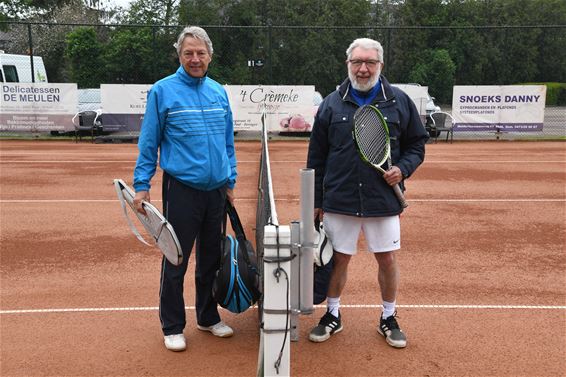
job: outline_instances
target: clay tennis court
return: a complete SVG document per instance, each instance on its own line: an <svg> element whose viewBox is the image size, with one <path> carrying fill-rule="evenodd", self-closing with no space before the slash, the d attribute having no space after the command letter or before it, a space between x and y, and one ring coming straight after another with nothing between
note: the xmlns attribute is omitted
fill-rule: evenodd
<svg viewBox="0 0 566 377"><path fill-rule="evenodd" d="M408 337L407 349L391 349L376 331L380 303L376 278L377 266L361 241L359 253L353 260L342 302L343 332L321 344L310 343L306 336L326 309L318 306L313 315L300 317L300 341L291 345L291 375L299 376L566 376L566 255L565 251L566 149L565 142L498 142L429 143L425 162L407 184L410 206L402 216L401 281L398 320ZM157 309L161 254L139 242L128 228L112 185L113 178L121 178L130 183L137 153L136 145L2 140L0 144L1 308L1 376L252 376L256 374L259 338L256 308L239 315L221 311L222 318L236 330L233 338L219 339L195 329L193 267L186 277L187 328L188 351L176 353L164 349ZM279 223L283 225L299 218L299 169L305 165L307 142L303 140L270 142L270 155ZM254 238L260 141L238 141L239 174L236 205L250 239ZM160 171L154 179L153 202L160 208Z"/></svg>

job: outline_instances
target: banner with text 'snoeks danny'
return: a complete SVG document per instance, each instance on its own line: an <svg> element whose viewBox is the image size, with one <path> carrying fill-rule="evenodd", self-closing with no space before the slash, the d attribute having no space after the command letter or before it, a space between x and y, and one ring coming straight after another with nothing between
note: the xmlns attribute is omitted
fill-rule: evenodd
<svg viewBox="0 0 566 377"><path fill-rule="evenodd" d="M546 90L546 85L513 85L511 86L455 86L453 90L452 113L454 117L454 131L494 131L517 132L539 132L543 130Z"/></svg>

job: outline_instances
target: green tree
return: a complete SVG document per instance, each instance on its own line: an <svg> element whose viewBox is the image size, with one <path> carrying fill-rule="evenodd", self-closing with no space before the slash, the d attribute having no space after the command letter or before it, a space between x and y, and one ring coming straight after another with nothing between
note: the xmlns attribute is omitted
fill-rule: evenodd
<svg viewBox="0 0 566 377"><path fill-rule="evenodd" d="M450 103L452 99L452 88L454 84L454 78L456 67L450 56L449 51L442 49L428 50L423 52L424 58L422 62L415 65L409 76L409 81L420 83L429 87L429 92L434 94L439 103Z"/></svg>
<svg viewBox="0 0 566 377"><path fill-rule="evenodd" d="M244 0L240 1L228 0L186 0L181 2L179 10L180 23L187 25L218 25L218 27L205 27L213 43L214 49L213 61L209 68L211 76L222 83L239 84L249 84L252 80L256 82L265 83L265 78L264 74L266 67L254 69L248 68L248 60L259 59L266 59L267 45L267 35L261 27L262 23L261 8L262 0ZM235 24L242 27L234 27Z"/></svg>
<svg viewBox="0 0 566 377"><path fill-rule="evenodd" d="M106 70L104 82L113 83L153 83L157 74L157 65L154 59L154 53L152 49L153 44L153 38L151 28L147 27L139 28L129 28L125 27L115 31L110 37L109 41L105 47L103 58ZM168 49L170 57L174 51L172 47Z"/></svg>
<svg viewBox="0 0 566 377"><path fill-rule="evenodd" d="M274 84L298 84L313 85L325 96L336 88L346 77L345 51L353 40L360 37L376 37L375 31L370 28L350 29L351 25L370 25L372 18L371 5L368 1L318 0L314 1L295 0L283 2L272 2L269 15L274 25L297 25L297 29L277 28L272 40L273 60L274 67L273 72ZM335 25L337 29L327 29L326 25ZM313 28L301 28L312 24Z"/></svg>
<svg viewBox="0 0 566 377"><path fill-rule="evenodd" d="M540 81L549 82L566 82L566 47L566 28L548 28L542 29L538 39L534 42L534 46L525 46L528 48L538 48L538 54L536 61ZM566 1L560 0L537 0L533 6L537 11L531 14L534 20L531 21L538 24L553 25L566 25Z"/></svg>
<svg viewBox="0 0 566 377"><path fill-rule="evenodd" d="M146 24L166 26L173 25L178 22L179 4L179 0L156 0L152 1L140 0L136 0L130 4L129 8L125 13L121 13L118 18L121 23L128 24Z"/></svg>
<svg viewBox="0 0 566 377"><path fill-rule="evenodd" d="M99 7L100 0L17 0L5 0L0 3L0 20L4 19L21 20L28 20L39 16L45 20L52 17L62 8L69 6L85 8L86 7L95 9Z"/></svg>
<svg viewBox="0 0 566 377"><path fill-rule="evenodd" d="M42 56L46 67L49 82L71 82L70 75L65 57L66 41L66 36L76 28L69 24L88 23L98 23L98 11L86 8L82 1L70 1L69 4L57 5L48 12L42 15L35 15L27 20L38 23L30 25L33 45L33 55ZM30 50L28 34L28 25L22 24L11 24L7 33L8 39L7 52L19 54L28 54ZM39 22L49 22L51 24L43 24Z"/></svg>
<svg viewBox="0 0 566 377"><path fill-rule="evenodd" d="M345 63L345 51L349 43L357 37L376 35L375 29L362 27L358 30L351 29L351 25L370 24L373 16L371 2L363 0L289 0L284 2L271 0L187 0L180 3L180 23L196 25L219 24L225 26L218 28L206 27L215 46L215 54L211 68L211 74L224 83L241 84L256 83L284 85L289 84L315 85L318 90L325 94L331 91L342 81L346 74ZM259 68L248 67L248 60L263 59L266 65ZM244 26L240 28L231 27L234 25ZM330 30L329 25L337 26Z"/></svg>
<svg viewBox="0 0 566 377"><path fill-rule="evenodd" d="M89 88L98 87L102 80L101 65L101 46L97 39L96 31L91 27L82 27L76 29L68 34L66 40L67 44L66 55L69 60L70 66L70 77L73 82L76 82L79 88Z"/></svg>

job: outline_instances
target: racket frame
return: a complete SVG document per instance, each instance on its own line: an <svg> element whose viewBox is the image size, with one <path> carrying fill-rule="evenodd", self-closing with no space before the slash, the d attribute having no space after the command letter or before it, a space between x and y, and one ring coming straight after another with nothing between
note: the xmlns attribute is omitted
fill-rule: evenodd
<svg viewBox="0 0 566 377"><path fill-rule="evenodd" d="M372 105L363 105L358 109L354 115L353 136L355 146L358 153L362 160L382 174L386 174L386 170L382 168L382 164L388 163L388 167L392 168L391 157L391 149L389 128L385 119L379 109ZM360 146L360 137L358 127L356 127L357 121L356 114L367 108L368 108L376 114L379 120L380 125L385 131L386 139L385 152L381 161L377 164L372 162L365 154ZM407 208L408 204L398 183L392 186L392 187L402 207Z"/></svg>

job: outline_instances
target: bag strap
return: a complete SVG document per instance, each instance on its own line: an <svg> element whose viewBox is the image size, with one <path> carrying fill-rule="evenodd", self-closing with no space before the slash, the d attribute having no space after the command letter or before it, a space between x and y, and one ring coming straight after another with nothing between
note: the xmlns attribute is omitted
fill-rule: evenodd
<svg viewBox="0 0 566 377"><path fill-rule="evenodd" d="M244 230L241 221L237 212L234 206L227 200L226 203L226 212L227 214L230 218L231 225L237 239L241 239L246 240L246 238Z"/></svg>
<svg viewBox="0 0 566 377"><path fill-rule="evenodd" d="M238 214L234 206L226 199L225 209L226 207L226 213L230 219L231 225L234 232L237 240L239 244L242 248L243 252L241 253L247 264L251 263L249 258L248 251L246 248L247 242L246 236ZM225 230L226 224L224 224L224 232Z"/></svg>

